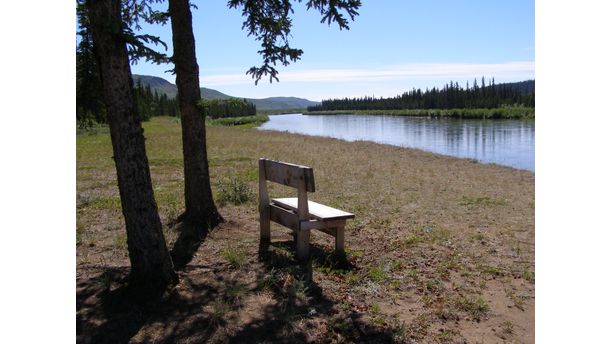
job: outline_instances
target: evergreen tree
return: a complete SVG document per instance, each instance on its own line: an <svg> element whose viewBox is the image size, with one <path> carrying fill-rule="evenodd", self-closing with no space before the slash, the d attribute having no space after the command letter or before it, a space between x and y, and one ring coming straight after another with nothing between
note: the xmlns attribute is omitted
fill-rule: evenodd
<svg viewBox="0 0 612 344"><path fill-rule="evenodd" d="M102 94L101 84L93 51L92 35L88 27L89 21L84 3L77 1L77 16L79 28L78 34L81 41L77 44L76 57L76 112L77 122L80 127L90 127L94 122L102 123L106 123L106 116Z"/></svg>
<svg viewBox="0 0 612 344"><path fill-rule="evenodd" d="M184 266L189 262L208 230L217 226L223 219L218 212L214 202L211 189L206 146L205 126L197 108L197 103L200 99L199 76L199 68L196 57L190 5L188 0L169 0L169 13L171 20L173 45L174 49L173 60L175 67L176 81L181 118L183 150L185 211L181 217L190 226L185 226L185 235L180 236L176 243L172 253L174 261L180 266Z"/></svg>
<svg viewBox="0 0 612 344"><path fill-rule="evenodd" d="M128 249L131 266L129 278L129 285L133 295L147 299L150 295L157 296L170 283L175 282L177 277L165 242L154 196L142 128L140 124L140 115L136 106L126 40L128 34L121 16L121 0L87 0L86 4L89 15L95 55L98 65L107 112L122 208L126 226Z"/></svg>

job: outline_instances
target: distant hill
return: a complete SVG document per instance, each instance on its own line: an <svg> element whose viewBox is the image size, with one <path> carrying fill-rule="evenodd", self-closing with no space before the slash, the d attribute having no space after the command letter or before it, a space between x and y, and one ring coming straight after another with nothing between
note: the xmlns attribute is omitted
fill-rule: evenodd
<svg viewBox="0 0 612 344"><path fill-rule="evenodd" d="M144 86L151 86L152 91L156 91L161 94L166 94L170 98L176 97L177 93L177 87L173 84L162 78L156 77L155 76L141 75L134 74L133 77L135 86L140 82Z"/></svg>
<svg viewBox="0 0 612 344"><path fill-rule="evenodd" d="M508 86L512 88L513 90L518 91L523 95L526 95L535 94L535 80L528 80L524 81L511 83L507 83L499 84L495 85L496 89L503 86L508 87Z"/></svg>
<svg viewBox="0 0 612 344"><path fill-rule="evenodd" d="M309 106L319 105L320 103L301 98L293 97L268 97L270 98L256 99L246 98L246 100L254 104L258 110L270 110L303 109ZM177 86L162 78L153 76L133 74L133 76L135 85L140 81L143 86L149 85L153 91L157 91L159 93L164 93L170 98L176 97L177 93ZM200 89L202 99L217 99L244 98L242 97L236 97L225 94L216 90L202 87Z"/></svg>
<svg viewBox="0 0 612 344"><path fill-rule="evenodd" d="M216 90L203 87L200 88L201 98L204 99L229 99L233 97L228 95Z"/></svg>

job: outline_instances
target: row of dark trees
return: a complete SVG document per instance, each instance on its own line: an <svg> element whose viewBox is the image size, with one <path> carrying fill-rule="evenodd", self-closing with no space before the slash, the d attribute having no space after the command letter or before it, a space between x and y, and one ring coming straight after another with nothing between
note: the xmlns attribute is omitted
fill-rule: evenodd
<svg viewBox="0 0 612 344"><path fill-rule="evenodd" d="M196 105L200 99L199 74L192 23L190 0L168 0L168 11L156 11L150 6L165 0L77 0L77 14L79 22L79 36L88 38L80 42L77 52L88 50L90 55L82 56L81 66L96 64L92 72L76 70L84 80L94 81L89 86L98 88L99 104L86 105L88 92L86 87L81 88L81 96L77 95L77 105L86 113L99 106L100 111L92 115L102 117L104 112L109 127L123 215L125 220L129 258L131 266L128 285L133 296L142 299L158 296L170 284L177 281L175 269L184 267L191 258L208 232L223 220L213 201L209 175L204 122ZM185 212L178 218L185 224L171 252L167 248L154 195L141 121L142 116L136 102L136 98L130 66L130 62L141 58L158 63L174 63L181 120L184 172ZM228 0L228 7L239 9L245 17L244 26L248 33L261 43L263 63L261 67L252 67L248 72L257 81L266 75L275 80L278 72L274 67L279 63L286 65L299 59L303 51L289 47L291 24L292 2L271 0L252 1L246 0ZM324 21L337 23L341 29L348 29L348 21L343 12L352 19L361 4L359 0L334 1L330 0L307 0L306 7L320 12ZM170 20L172 29L173 55L169 57L150 48L149 43L166 45L158 37L137 33L141 19L150 24L162 24Z"/></svg>
<svg viewBox="0 0 612 344"><path fill-rule="evenodd" d="M99 80L88 80L80 79L77 75L77 98L76 115L77 123L80 128L86 128L98 123L106 123L106 112L102 102L102 95L94 89L95 85L99 84ZM176 99L170 98L165 94L159 95L157 91L152 91L150 85L144 86L138 83L134 90L136 104L141 116L142 121L146 121L155 116L179 116L179 108Z"/></svg>
<svg viewBox="0 0 612 344"><path fill-rule="evenodd" d="M102 88L97 64L93 49L93 38L89 26L89 22L86 8L81 0L77 5L77 15L79 27L77 34L80 40L77 46L76 53L76 118L79 126L89 126L94 123L106 123L106 110L102 93Z"/></svg>
<svg viewBox="0 0 612 344"><path fill-rule="evenodd" d="M143 121L149 120L153 116L179 116L179 110L178 103L175 98L170 98L164 93L160 95L157 91L158 90L152 91L150 85L144 86L139 81L135 89L136 103Z"/></svg>
<svg viewBox="0 0 612 344"><path fill-rule="evenodd" d="M308 111L340 110L385 110L408 109L452 109L475 108L497 108L510 105L514 106L535 107L535 92L527 87L521 87L516 84L495 84L494 78L490 80L488 85L485 84L485 77L482 78L480 87L475 78L472 86L466 84L465 88L459 86L458 82L451 81L441 89L435 88L425 90L415 89L397 96L388 98L377 98L373 97L353 98L323 100L321 105L308 107Z"/></svg>
<svg viewBox="0 0 612 344"><path fill-rule="evenodd" d="M198 104L203 116L213 118L241 117L244 116L255 116L256 112L256 106L245 99L232 98L220 100L221 99L201 100Z"/></svg>

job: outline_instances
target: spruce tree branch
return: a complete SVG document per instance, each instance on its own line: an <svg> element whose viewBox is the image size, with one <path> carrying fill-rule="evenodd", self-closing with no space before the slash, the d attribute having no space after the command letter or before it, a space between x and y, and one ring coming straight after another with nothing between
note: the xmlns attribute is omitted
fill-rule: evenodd
<svg viewBox="0 0 612 344"><path fill-rule="evenodd" d="M252 67L245 73L251 75L257 84L262 77L269 75L269 82L278 81L278 70L274 67L279 63L285 66L300 59L303 53L301 49L292 48L289 43L292 25L290 15L294 13L291 0L229 0L227 4L230 9L242 9L242 14L245 19L242 28L247 31L247 36L253 36L256 40L261 42L261 48L258 52L262 57L262 65L258 67ZM340 29L349 29L348 20L343 12L352 20L358 15L357 11L361 5L361 0L310 0L306 2L307 9L313 8L319 11L322 16L321 22L330 24L334 22L338 24Z"/></svg>

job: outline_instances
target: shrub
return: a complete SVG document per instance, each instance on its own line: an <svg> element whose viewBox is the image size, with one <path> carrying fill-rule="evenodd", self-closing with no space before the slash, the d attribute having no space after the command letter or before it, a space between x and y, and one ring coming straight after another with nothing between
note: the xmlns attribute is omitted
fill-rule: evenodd
<svg viewBox="0 0 612 344"><path fill-rule="evenodd" d="M251 188L247 184L240 180L232 177L232 178L221 180L219 180L217 184L218 190L218 203L223 206L229 203L236 205L242 204L251 201L255 199L255 194Z"/></svg>

